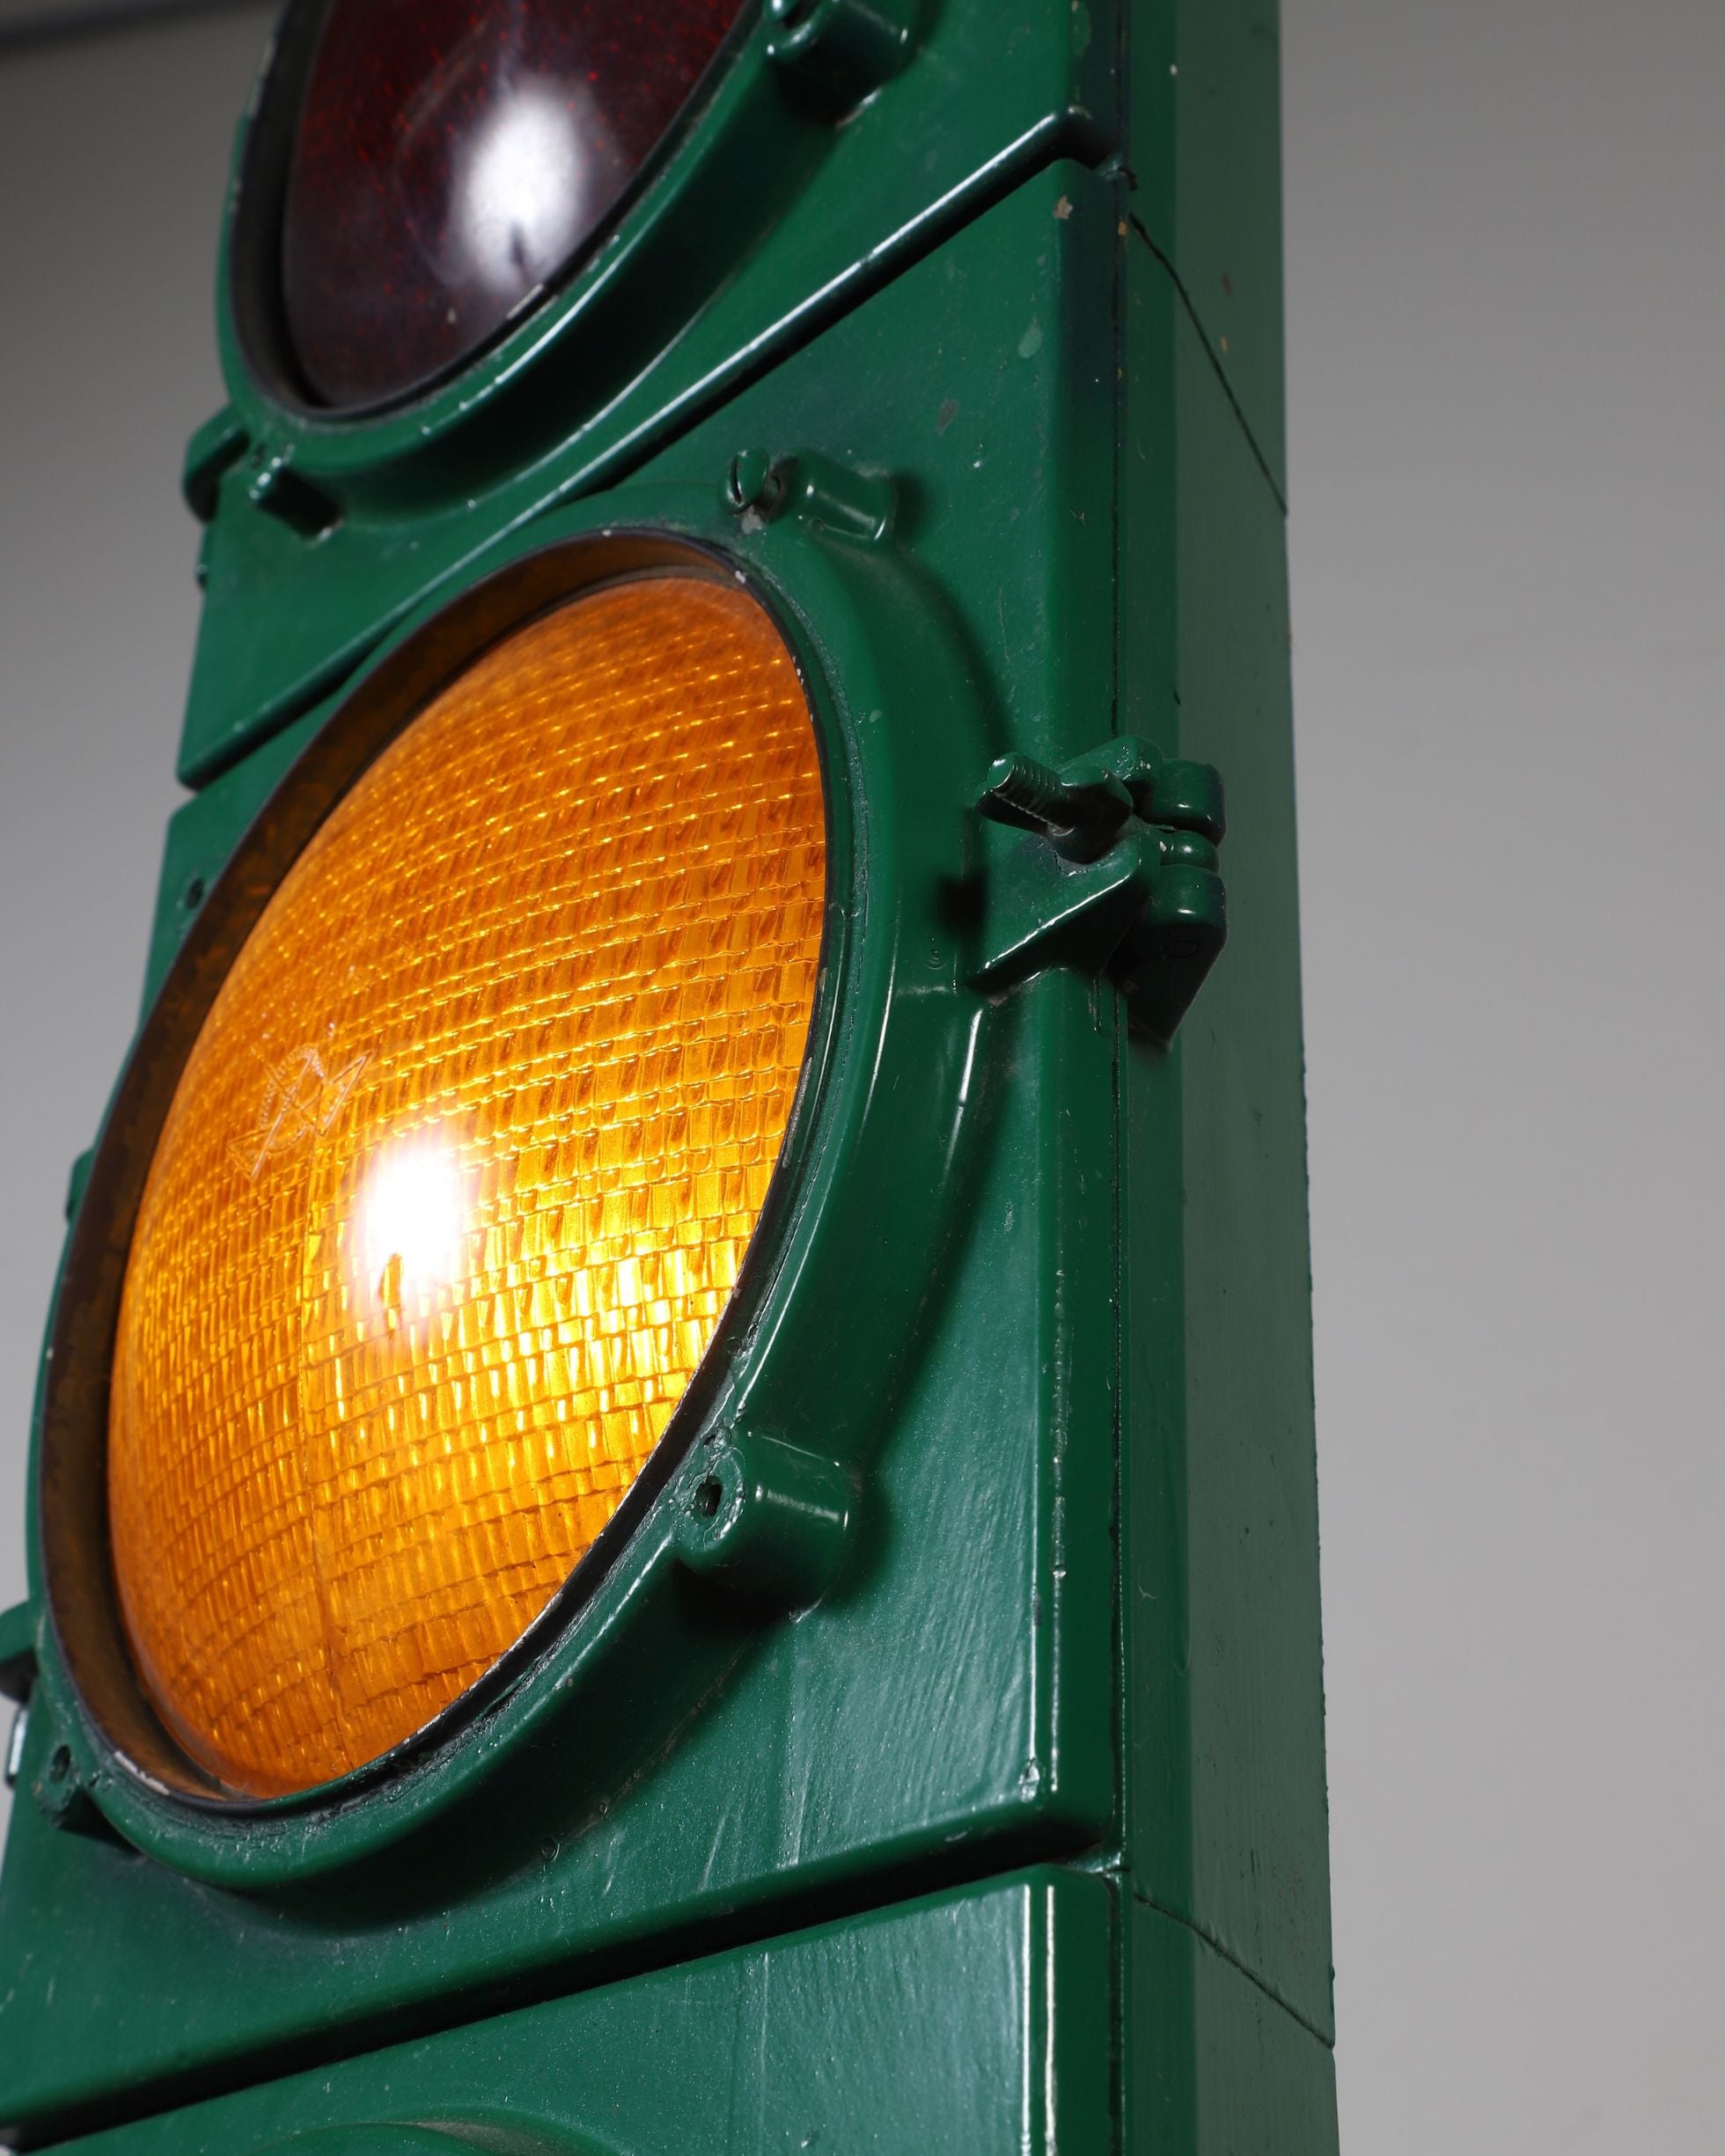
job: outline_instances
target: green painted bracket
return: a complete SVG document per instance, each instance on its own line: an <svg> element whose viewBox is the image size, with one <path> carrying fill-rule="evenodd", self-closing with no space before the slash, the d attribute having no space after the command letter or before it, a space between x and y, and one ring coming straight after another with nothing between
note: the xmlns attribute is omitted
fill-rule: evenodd
<svg viewBox="0 0 1725 2156"><path fill-rule="evenodd" d="M848 112L903 69L911 54L914 0L768 0L769 33L766 49L771 60L803 80L841 113Z"/></svg>
<svg viewBox="0 0 1725 2156"><path fill-rule="evenodd" d="M226 406L196 429L187 447L180 487L185 502L200 523L208 524L217 512L221 479L245 455L250 439L246 426L231 406Z"/></svg>
<svg viewBox="0 0 1725 2156"><path fill-rule="evenodd" d="M737 452L728 468L723 491L725 505L738 519L745 535L758 532L782 513L792 514L814 533L874 546L891 537L897 509L895 489L889 475L857 473L816 452L806 451L775 458L757 446Z"/></svg>
<svg viewBox="0 0 1725 2156"><path fill-rule="evenodd" d="M1226 827L1221 775L1209 765L1163 758L1149 743L1127 736L1056 771L1024 756L1006 756L994 764L976 807L988 822L1031 834L999 852L986 878L978 986L1000 994L1055 965L1110 978L1121 991L1133 1028L1166 1046L1221 952L1227 933L1226 896L1216 850Z"/></svg>
<svg viewBox="0 0 1725 2156"><path fill-rule="evenodd" d="M316 539L334 528L342 517L340 506L329 495L311 483L293 468L292 448L275 449L261 442L253 445L246 460L246 495L253 507L275 518L303 539Z"/></svg>
<svg viewBox="0 0 1725 2156"><path fill-rule="evenodd" d="M688 1472L674 1536L678 1555L691 1570L722 1580L747 1598L789 1609L804 1609L818 1600L837 1573L855 1501L852 1484L837 1465L792 1444L757 1433L732 1433L699 1449Z"/></svg>
<svg viewBox="0 0 1725 2156"><path fill-rule="evenodd" d="M36 1671L36 1646L30 1605L26 1602L0 1613L0 1696L23 1705L29 1696Z"/></svg>

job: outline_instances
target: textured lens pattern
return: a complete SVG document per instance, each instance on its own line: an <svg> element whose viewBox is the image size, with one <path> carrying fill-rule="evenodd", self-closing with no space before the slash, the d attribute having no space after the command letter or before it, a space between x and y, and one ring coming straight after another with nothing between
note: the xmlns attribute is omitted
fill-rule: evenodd
<svg viewBox="0 0 1725 2156"><path fill-rule="evenodd" d="M684 574L641 579L576 599L495 649L413 722L336 809L275 895L226 979L183 1073L149 1177L123 1294L110 1408L109 1487L115 1573L135 1655L159 1712L193 1757L234 1790L268 1794L315 1785L375 1757L435 1715L495 1661L562 1586L635 1481L710 1342L760 1215L799 1080L817 982L825 892L824 804L812 723L792 660L762 610L731 586Z"/></svg>

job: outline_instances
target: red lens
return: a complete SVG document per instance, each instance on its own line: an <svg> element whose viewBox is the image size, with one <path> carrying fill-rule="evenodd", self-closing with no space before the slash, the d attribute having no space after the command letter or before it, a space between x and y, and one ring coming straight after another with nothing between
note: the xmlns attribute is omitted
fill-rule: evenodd
<svg viewBox="0 0 1725 2156"><path fill-rule="evenodd" d="M304 379L319 399L341 408L386 400L426 383L476 349L591 241L676 116L738 15L739 0L333 0L311 68L288 183L283 242L283 293L289 332Z"/></svg>

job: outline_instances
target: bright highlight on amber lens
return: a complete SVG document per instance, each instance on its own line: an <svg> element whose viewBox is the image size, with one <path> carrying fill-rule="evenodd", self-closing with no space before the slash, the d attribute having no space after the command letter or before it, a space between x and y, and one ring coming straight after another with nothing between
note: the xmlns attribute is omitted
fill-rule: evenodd
<svg viewBox="0 0 1725 2156"><path fill-rule="evenodd" d="M488 654L400 735L338 807L277 891L226 979L183 1073L148 1180L122 1300L110 1410L109 1486L116 1581L136 1659L159 1712L192 1757L235 1790L264 1794L307 1787L371 1760L428 1721L488 1668L555 1594L628 1491L708 1348L759 1219L797 1086L816 990L825 888L823 792L811 717L790 656L762 609L737 588L683 573L619 584L568 604Z"/></svg>

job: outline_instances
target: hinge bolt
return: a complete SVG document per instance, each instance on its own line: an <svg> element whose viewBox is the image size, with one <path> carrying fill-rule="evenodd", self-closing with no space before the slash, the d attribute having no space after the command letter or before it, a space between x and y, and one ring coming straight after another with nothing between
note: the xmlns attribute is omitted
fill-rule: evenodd
<svg viewBox="0 0 1725 2156"><path fill-rule="evenodd" d="M1086 863L1099 858L1113 842L1132 811L1132 797L1123 782L1098 766L1080 766L1066 777L1029 756L1013 754L998 759L990 768L978 809L991 820L1041 832L1064 860Z"/></svg>

